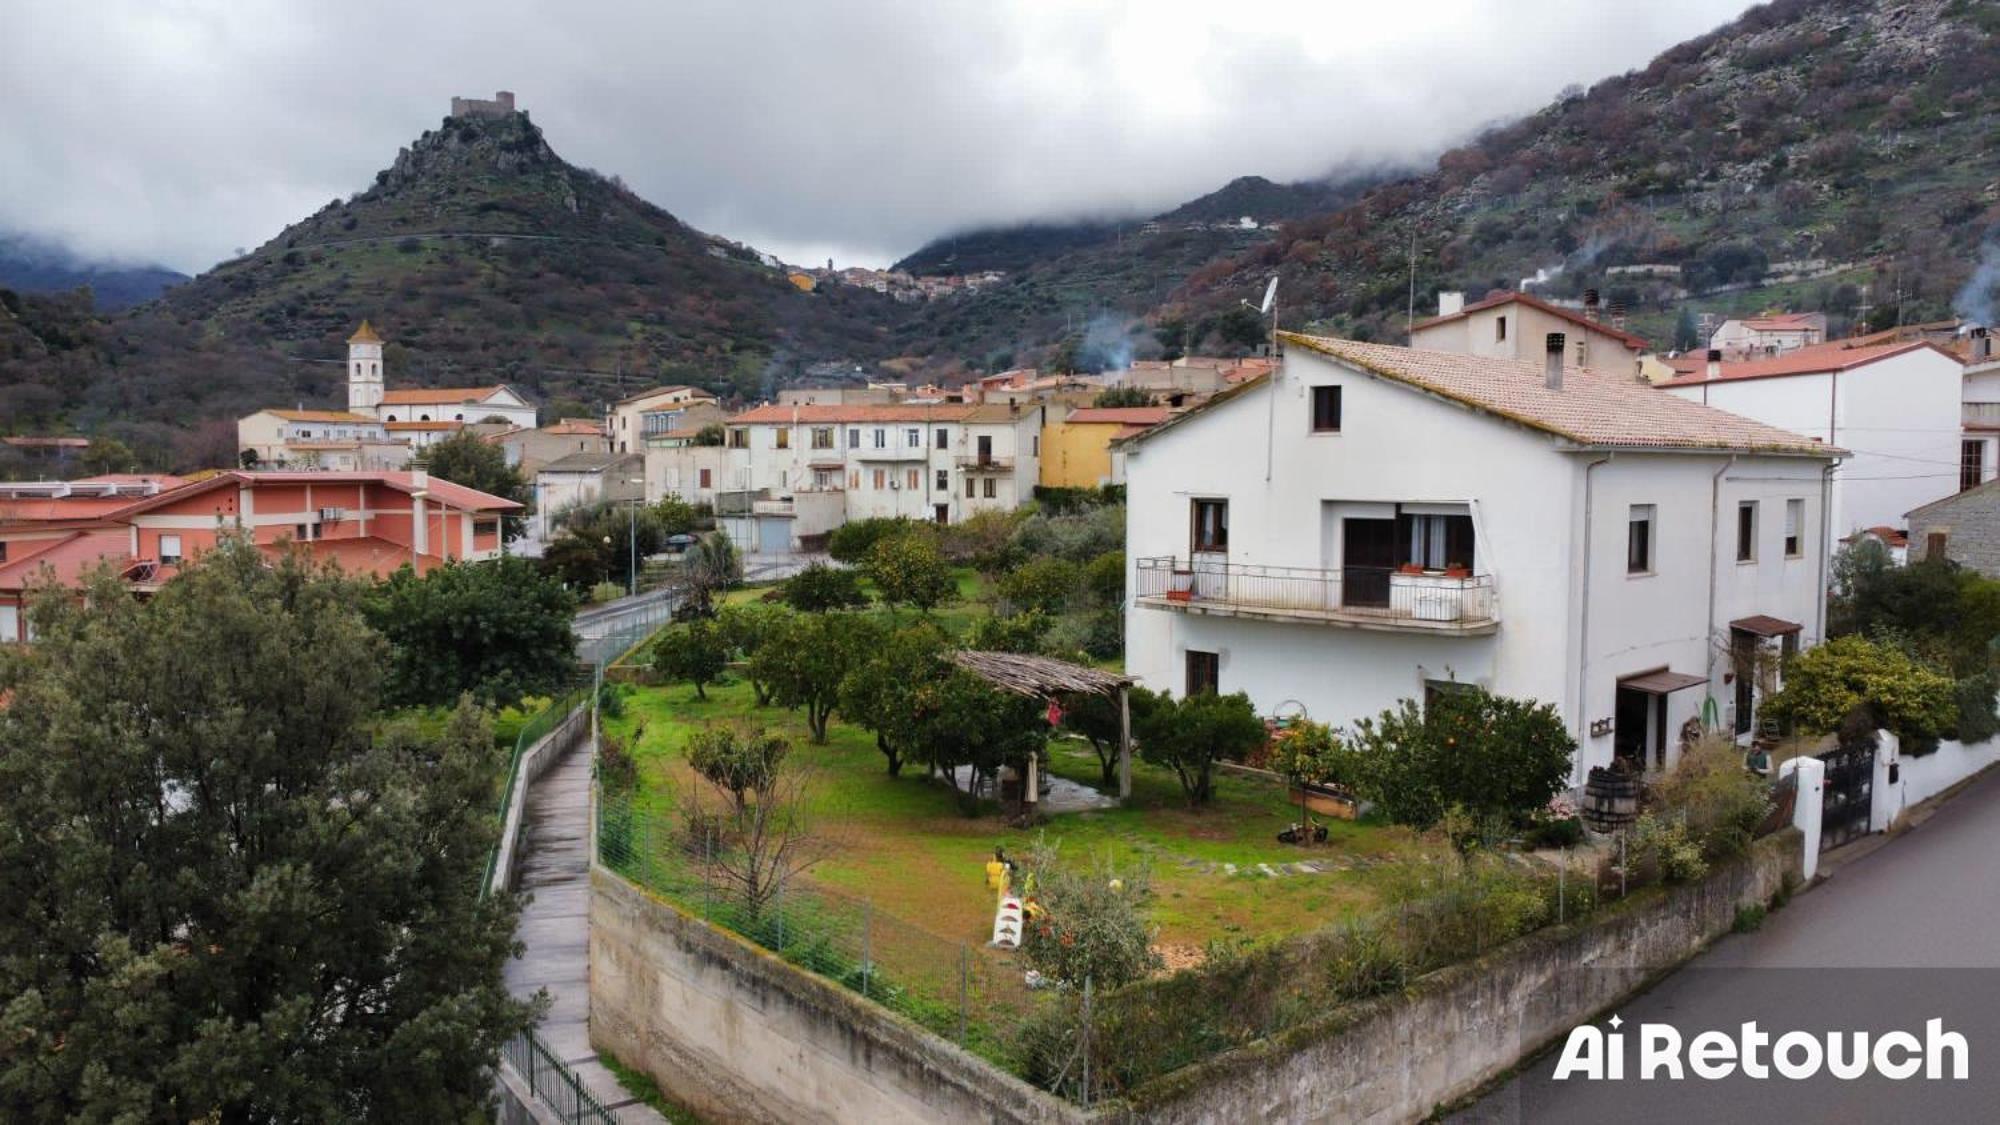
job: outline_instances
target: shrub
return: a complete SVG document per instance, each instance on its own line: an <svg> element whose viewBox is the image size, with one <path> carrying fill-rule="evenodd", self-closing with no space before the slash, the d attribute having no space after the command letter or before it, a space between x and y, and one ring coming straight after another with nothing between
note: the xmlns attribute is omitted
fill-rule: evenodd
<svg viewBox="0 0 2000 1125"><path fill-rule="evenodd" d="M974 620L966 636L965 645L972 650L1033 654L1043 652L1044 638L1050 626L1048 616L1036 609L1007 616L990 615Z"/></svg>
<svg viewBox="0 0 2000 1125"><path fill-rule="evenodd" d="M2000 677L1989 671L1959 679L1954 686L1956 710L1956 740L1966 743L1982 742L2000 734L2000 710L1996 710L1996 699L2000 697Z"/></svg>
<svg viewBox="0 0 2000 1125"><path fill-rule="evenodd" d="M794 609L807 612L822 612L865 605L867 599L860 586L858 573L851 569L831 567L814 561L782 584L782 600Z"/></svg>
<svg viewBox="0 0 2000 1125"><path fill-rule="evenodd" d="M1566 784L1575 744L1552 706L1510 699L1471 686L1439 693L1426 711L1407 699L1396 709L1355 725L1356 788L1396 822L1424 828L1437 823L1454 804L1474 818L1492 815L1519 818L1541 808Z"/></svg>
<svg viewBox="0 0 2000 1125"><path fill-rule="evenodd" d="M1757 826L1771 810L1771 788L1768 781L1743 767L1742 752L1727 735L1705 735L1687 748L1671 773L1654 785L1652 792L1662 815L1684 824L1706 859L1714 860L1740 854L1750 845Z"/></svg>
<svg viewBox="0 0 2000 1125"><path fill-rule="evenodd" d="M1767 908L1763 904L1749 903L1738 907L1731 930L1736 933L1749 933L1760 929L1768 914Z"/></svg>
<svg viewBox="0 0 2000 1125"><path fill-rule="evenodd" d="M1539 818L1531 824L1522 839L1523 845L1529 849L1571 848L1581 844L1584 838L1584 827L1579 816Z"/></svg>
<svg viewBox="0 0 2000 1125"><path fill-rule="evenodd" d="M999 573L1017 561L1012 549L1013 534L1026 513L1020 509L1008 510L984 510L975 513L960 523L944 528L941 534L941 551L950 562L959 565L970 565L984 573Z"/></svg>
<svg viewBox="0 0 2000 1125"><path fill-rule="evenodd" d="M594 603L602 603L615 600L626 595L626 588L619 584L608 581L601 581L591 586L589 593L589 600Z"/></svg>
<svg viewBox="0 0 2000 1125"><path fill-rule="evenodd" d="M1905 738L1934 739L1953 723L1957 711L1952 680L1924 666L1899 649L1858 636L1840 636L1796 656L1787 669L1782 689L1767 700L1762 711L1777 721L1801 733L1822 734L1834 732L1848 715L1863 706L1875 712L1881 723Z"/></svg>
<svg viewBox="0 0 2000 1125"><path fill-rule="evenodd" d="M1079 565L1061 557L1033 558L1001 576L997 583L997 590L1003 599L1019 610L1031 610L1049 614L1058 613L1080 591L1084 572Z"/></svg>
<svg viewBox="0 0 2000 1125"><path fill-rule="evenodd" d="M906 518L875 517L848 522L830 532L827 547L829 555L836 560L851 564L859 564L868 557L876 545L885 540L915 533L926 533L928 528Z"/></svg>
<svg viewBox="0 0 2000 1125"><path fill-rule="evenodd" d="M1107 551L1092 558L1084 567L1083 588L1101 606L1122 608L1125 594L1125 556L1123 551Z"/></svg>
<svg viewBox="0 0 2000 1125"><path fill-rule="evenodd" d="M1097 856L1085 870L1063 865L1056 848L1040 838L1028 856L1036 910L1026 924L1021 949L1027 962L1052 980L1078 988L1088 979L1097 990L1110 990L1148 975L1163 963L1152 947L1153 934L1143 912L1150 895L1149 877L1143 869L1120 873L1105 856Z"/></svg>
<svg viewBox="0 0 2000 1125"><path fill-rule="evenodd" d="M1707 874L1708 864L1701 842L1684 821L1662 817L1655 813L1645 813L1634 822L1627 841L1626 867L1637 875L1629 881L1634 885L1649 882L1656 878L1666 882L1677 883L1696 880Z"/></svg>
<svg viewBox="0 0 2000 1125"><path fill-rule="evenodd" d="M1122 550L1124 545L1125 508L1121 505L1106 505L1084 509L1074 514L1054 515L1038 512L1023 520L1015 532L1012 548L1023 557L1057 556L1082 564L1109 551Z"/></svg>

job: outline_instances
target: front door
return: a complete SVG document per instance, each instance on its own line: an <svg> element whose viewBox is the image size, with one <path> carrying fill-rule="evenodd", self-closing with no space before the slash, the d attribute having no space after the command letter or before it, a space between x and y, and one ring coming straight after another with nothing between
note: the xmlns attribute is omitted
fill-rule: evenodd
<svg viewBox="0 0 2000 1125"><path fill-rule="evenodd" d="M1347 518L1343 522L1341 605L1353 607L1387 607L1390 603L1390 575L1397 564L1396 520Z"/></svg>
<svg viewBox="0 0 2000 1125"><path fill-rule="evenodd" d="M934 514L935 522L940 525L947 525L949 522L949 504L934 504Z"/></svg>
<svg viewBox="0 0 2000 1125"><path fill-rule="evenodd" d="M1735 712L1734 733L1740 736L1752 731L1754 703L1754 682L1756 637L1751 634L1738 630L1732 632L1732 663L1735 676L1734 693Z"/></svg>
<svg viewBox="0 0 2000 1125"><path fill-rule="evenodd" d="M1648 713L1651 695L1628 688L1620 687L1616 690L1614 712L1614 755L1629 762L1637 769L1643 769L1646 761Z"/></svg>

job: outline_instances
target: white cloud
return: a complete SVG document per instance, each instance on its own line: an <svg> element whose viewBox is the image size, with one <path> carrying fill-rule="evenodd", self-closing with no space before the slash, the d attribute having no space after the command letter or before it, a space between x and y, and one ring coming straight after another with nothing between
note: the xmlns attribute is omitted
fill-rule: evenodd
<svg viewBox="0 0 2000 1125"><path fill-rule="evenodd" d="M1734 16L1744 0L1639 6L1598 2L1435 0L1421 9L1343 0L1077 0L895 0L571 3L489 0L476 4L358 0L337 5L246 0L6 0L0 83L0 227L61 239L82 252L199 268L368 183L402 145L443 116L450 96L513 89L565 158L612 174L692 224L802 260L886 261L950 229L1033 218L1164 209L1248 173L1295 180L1362 163L1423 158L1487 123L1534 109L1563 87L1642 65L1661 49Z"/></svg>

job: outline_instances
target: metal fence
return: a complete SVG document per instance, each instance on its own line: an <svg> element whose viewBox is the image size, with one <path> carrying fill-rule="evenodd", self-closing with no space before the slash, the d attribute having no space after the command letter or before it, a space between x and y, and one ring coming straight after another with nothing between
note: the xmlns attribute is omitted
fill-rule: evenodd
<svg viewBox="0 0 2000 1125"><path fill-rule="evenodd" d="M615 1125L616 1118L588 1092L572 1070L553 1054L535 1033L529 1029L509 1039L503 1047L503 1059L528 1087L531 1096L558 1115L567 1125Z"/></svg>
<svg viewBox="0 0 2000 1125"><path fill-rule="evenodd" d="M650 635L671 622L673 613L679 601L678 591L671 591L631 607L599 613L577 623L575 629L578 639L578 658L584 664L600 668L612 662Z"/></svg>
<svg viewBox="0 0 2000 1125"><path fill-rule="evenodd" d="M603 793L599 801L598 844L600 861L610 869L674 902L684 910L758 944L794 964L852 990L993 1061L1009 1064L1016 1047L1014 1032L1042 998L1024 982L1024 967L1013 953L940 935L875 907L871 900L793 879L761 906L751 907L741 889L714 862L712 841L686 831L678 810L635 802L627 795Z"/></svg>

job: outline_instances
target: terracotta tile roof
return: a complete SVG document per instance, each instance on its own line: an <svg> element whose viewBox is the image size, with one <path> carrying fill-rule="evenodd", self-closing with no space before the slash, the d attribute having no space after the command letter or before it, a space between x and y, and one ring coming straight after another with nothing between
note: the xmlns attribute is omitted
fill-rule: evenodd
<svg viewBox="0 0 2000 1125"><path fill-rule="evenodd" d="M1667 387L1697 385L1705 382L1790 376L1847 370L1916 350L1929 349L1957 360L1934 345L1920 341L1854 346L1851 341L1836 341L1798 348L1772 358L1722 363L1716 380L1708 379L1705 358L1700 359L1684 373L1657 385ZM1680 371L1677 360L1668 362Z"/></svg>
<svg viewBox="0 0 2000 1125"><path fill-rule="evenodd" d="M1107 424L1149 426L1164 422L1171 413L1171 408L1162 406L1143 407L1093 407L1074 410L1065 418L1065 422L1079 424Z"/></svg>
<svg viewBox="0 0 2000 1125"><path fill-rule="evenodd" d="M1908 535L1904 530L1881 525L1863 529L1841 539L1842 543L1850 543L1865 535L1872 535L1892 547L1905 547L1908 543Z"/></svg>
<svg viewBox="0 0 2000 1125"><path fill-rule="evenodd" d="M659 395L680 392L689 392L694 397L713 401L716 397L712 392L687 385L667 385L652 388L618 400L617 405L625 405Z"/></svg>
<svg viewBox="0 0 2000 1125"><path fill-rule="evenodd" d="M1793 331L1819 328L1819 324L1813 314L1799 313L1787 313L1744 318L1740 322L1747 328L1759 331Z"/></svg>
<svg viewBox="0 0 2000 1125"><path fill-rule="evenodd" d="M1585 446L1744 451L1831 457L1845 452L1810 438L1657 391L1627 375L1609 375L1581 368L1565 368L1562 389L1547 388L1543 365L1287 333L1284 341L1395 381ZM1217 396L1210 405L1265 381L1259 378ZM1182 414L1184 419L1206 408Z"/></svg>
<svg viewBox="0 0 2000 1125"><path fill-rule="evenodd" d="M262 412L270 414L284 421L293 422L364 423L376 423L374 418L346 411L326 410L291 410L269 409Z"/></svg>
<svg viewBox="0 0 2000 1125"><path fill-rule="evenodd" d="M1001 422L1019 415L1004 404L986 405L956 403L906 404L803 405L767 404L750 409L724 420L728 424L807 424L927 422Z"/></svg>
<svg viewBox="0 0 2000 1125"><path fill-rule="evenodd" d="M306 554L316 561L335 564L347 575L386 578L406 564L412 564L420 575L444 563L436 554L416 554L410 546L373 536L349 536L328 538L302 542L289 539L257 545L259 552L275 558L293 552Z"/></svg>
<svg viewBox="0 0 2000 1125"><path fill-rule="evenodd" d="M1510 303L1519 303L1618 340L1627 347L1640 352L1651 350L1651 344L1643 338L1604 322L1588 318L1580 311L1562 307L1526 294L1510 291L1499 291L1481 300L1467 305L1457 312L1433 317L1416 322L1412 327L1412 332L1461 319L1471 314Z"/></svg>
<svg viewBox="0 0 2000 1125"><path fill-rule="evenodd" d="M560 436L605 436L601 425L594 423L571 419L567 419L541 428L542 433Z"/></svg>
<svg viewBox="0 0 2000 1125"><path fill-rule="evenodd" d="M498 385L472 388L452 388L402 389L385 391L383 401L384 405L451 404L480 402L505 389Z"/></svg>
<svg viewBox="0 0 2000 1125"><path fill-rule="evenodd" d="M171 503L176 503L191 495L234 485L285 484L337 485L375 482L405 494L413 493L422 487L426 494L454 508L472 511L510 511L522 508L521 504L428 475L420 486L413 471L263 471L227 470L179 489L138 500L110 514L107 518L120 519Z"/></svg>
<svg viewBox="0 0 2000 1125"><path fill-rule="evenodd" d="M409 431L443 431L461 429L465 423L455 421L391 421L382 424L386 430L394 432Z"/></svg>
<svg viewBox="0 0 2000 1125"><path fill-rule="evenodd" d="M78 531L68 536L42 541L43 545L31 553L19 554L0 567L0 590L21 591L34 582L45 566L53 570L55 579L60 585L75 586L84 574L104 561L121 561L128 557L131 533L125 528ZM35 545L34 541L16 541L16 551Z"/></svg>

